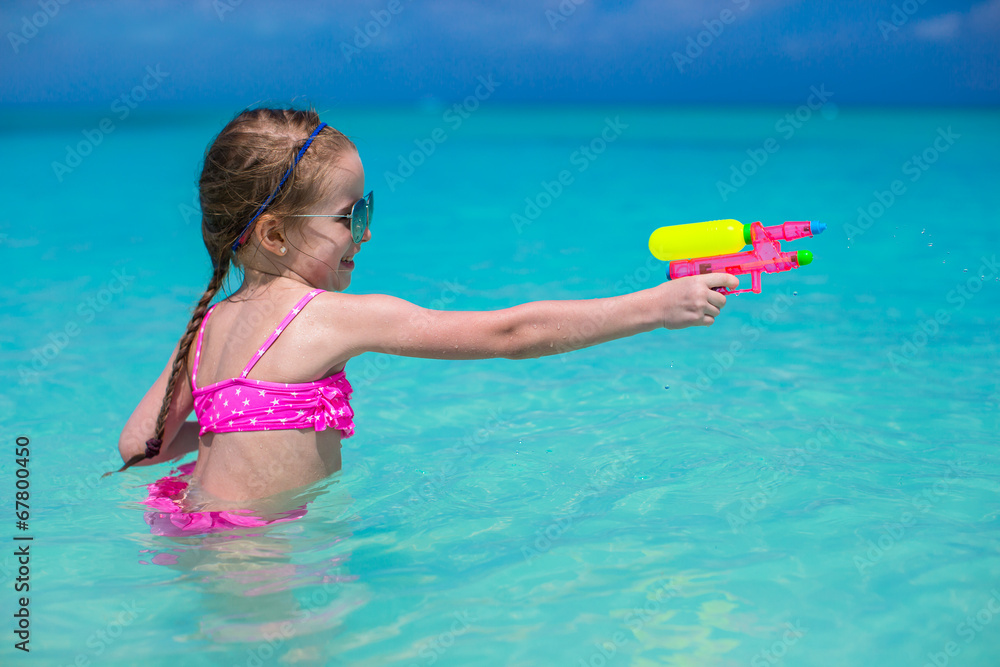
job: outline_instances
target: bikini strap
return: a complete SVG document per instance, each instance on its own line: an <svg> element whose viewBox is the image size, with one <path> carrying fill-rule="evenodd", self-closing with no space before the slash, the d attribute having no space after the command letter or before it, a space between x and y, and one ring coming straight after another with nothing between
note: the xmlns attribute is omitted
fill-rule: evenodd
<svg viewBox="0 0 1000 667"><path fill-rule="evenodd" d="M273 344L287 326L299 313L309 301L324 290L317 289L310 292L301 299L291 310L255 354L241 373L241 377L245 378L259 360Z"/></svg>
<svg viewBox="0 0 1000 667"><path fill-rule="evenodd" d="M195 358L193 364L191 376L191 382L192 390L197 389L196 378L200 357L205 326L212 312L217 304L215 304L207 310L202 320L197 337L195 354Z"/></svg>

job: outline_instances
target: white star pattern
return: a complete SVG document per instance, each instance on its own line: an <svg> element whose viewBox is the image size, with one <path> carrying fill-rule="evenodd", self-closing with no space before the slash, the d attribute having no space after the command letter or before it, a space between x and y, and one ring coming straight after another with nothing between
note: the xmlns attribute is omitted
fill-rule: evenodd
<svg viewBox="0 0 1000 667"><path fill-rule="evenodd" d="M208 432L271 430L272 419L280 424L273 429L312 427L319 429L321 424L328 428L336 428L346 433L348 429L353 430L352 420L354 413L348 402L350 394L342 380L346 373L341 370L335 378L338 382L320 380L306 383L282 383L253 380L256 385L264 384L273 388L283 386L289 390L282 396L280 391L271 391L271 400L254 403L255 399L242 396L242 388L256 388L261 399L267 397L268 392L252 385L241 385L239 379L219 382L237 386L232 391L228 386L212 395L200 399L200 412L206 423L200 428L199 437ZM222 419L221 409L229 407L229 397L242 397L242 407L256 416L246 417L246 410L231 410L231 420ZM334 400L332 405L320 402L322 388L333 390L329 397ZM282 401L295 403L302 393L302 409L287 405L282 405ZM274 342L272 338L260 349L266 352L267 347ZM212 412L219 400L223 402L218 411ZM288 322L283 322L277 332L283 331ZM292 416L275 417L283 413ZM249 370L243 372L244 378ZM263 410L267 416L260 415ZM249 428L242 428L243 423Z"/></svg>
<svg viewBox="0 0 1000 667"><path fill-rule="evenodd" d="M291 312L297 315L300 311L301 310L297 308L293 308Z"/></svg>
<svg viewBox="0 0 1000 667"><path fill-rule="evenodd" d="M283 329L281 328L279 328L275 330L275 336L280 335L281 332L282 334Z"/></svg>

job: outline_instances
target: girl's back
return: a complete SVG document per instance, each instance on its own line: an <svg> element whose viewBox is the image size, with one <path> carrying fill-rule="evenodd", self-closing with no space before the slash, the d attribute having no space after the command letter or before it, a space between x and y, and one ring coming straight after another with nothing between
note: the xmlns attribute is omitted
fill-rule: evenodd
<svg viewBox="0 0 1000 667"><path fill-rule="evenodd" d="M224 498L238 502L271 495L325 478L341 468L341 431L333 428L318 432L311 426L297 429L253 430L202 434L194 475L199 489L210 497ZM310 290L299 283L288 281L288 285L273 284L254 295L243 289L215 306L204 328L200 357L195 359L197 346L191 346L187 367L196 370L197 390L202 391L226 380L237 378L284 319ZM343 371L345 359L335 360L337 346L315 322L319 303L310 302L297 313L246 375L246 379L293 385L322 380Z"/></svg>

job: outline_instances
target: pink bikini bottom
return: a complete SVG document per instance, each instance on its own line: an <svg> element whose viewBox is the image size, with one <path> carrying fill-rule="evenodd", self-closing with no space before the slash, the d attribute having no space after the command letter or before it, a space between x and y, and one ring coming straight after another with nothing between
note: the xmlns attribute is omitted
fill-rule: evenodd
<svg viewBox="0 0 1000 667"><path fill-rule="evenodd" d="M191 462L180 466L169 475L149 485L149 497L143 503L156 511L146 511L145 520L150 525L152 534L170 536L183 536L198 533L214 533L250 527L258 527L295 520L306 514L306 509L304 505L283 514L281 518L267 519L254 515L253 510L247 509L228 511L185 512L180 503L189 484L180 477L190 476L196 462Z"/></svg>

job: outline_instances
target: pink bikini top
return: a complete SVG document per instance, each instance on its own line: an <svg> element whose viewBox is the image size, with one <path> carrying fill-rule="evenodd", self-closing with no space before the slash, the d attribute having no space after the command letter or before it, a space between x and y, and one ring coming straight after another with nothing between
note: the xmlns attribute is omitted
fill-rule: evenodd
<svg viewBox="0 0 1000 667"><path fill-rule="evenodd" d="M207 311L199 330L191 379L195 413L201 426L199 434L246 431L313 428L317 431L333 428L340 429L343 437L350 437L354 433L353 411L348 401L352 390L343 370L322 380L304 383L282 383L250 379L246 376L292 320L312 298L323 291L318 289L310 292L297 303L263 344L243 370L240 377L223 380L198 389L196 379L205 326L215 306Z"/></svg>

